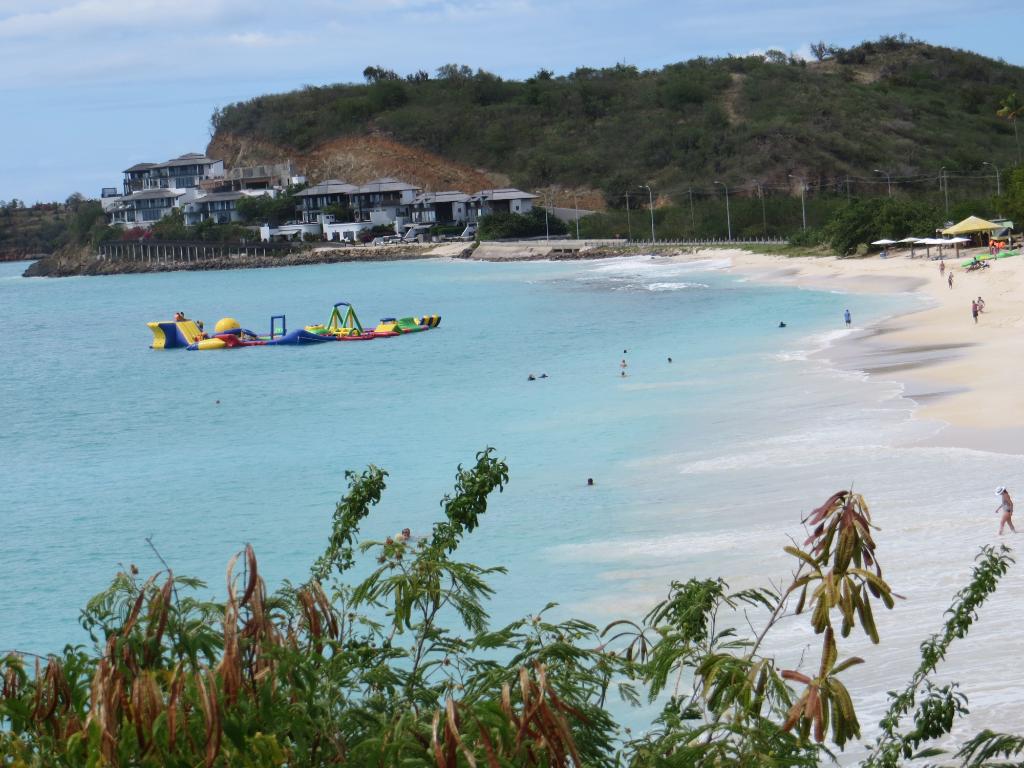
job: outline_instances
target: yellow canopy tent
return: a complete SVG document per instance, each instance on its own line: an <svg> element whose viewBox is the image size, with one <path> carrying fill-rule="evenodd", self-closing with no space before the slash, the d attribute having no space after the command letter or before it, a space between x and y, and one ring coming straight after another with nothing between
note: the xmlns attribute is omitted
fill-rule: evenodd
<svg viewBox="0 0 1024 768"><path fill-rule="evenodd" d="M942 230L942 235L960 235L981 232L989 232L1003 228L999 225L976 216L971 216L948 228Z"/></svg>

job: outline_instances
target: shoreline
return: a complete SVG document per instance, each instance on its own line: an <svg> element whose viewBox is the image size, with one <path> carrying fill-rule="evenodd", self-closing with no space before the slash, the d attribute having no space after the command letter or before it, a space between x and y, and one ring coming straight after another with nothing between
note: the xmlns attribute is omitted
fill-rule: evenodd
<svg viewBox="0 0 1024 768"><path fill-rule="evenodd" d="M952 447L1016 455L1024 453L1024 413L1018 407L1016 370L1012 361L1024 351L1024 314L1018 297L1024 295L1024 258L1000 260L997 266L974 273L964 272L958 259L946 259L946 275L954 273L954 286L949 288L935 261L898 255L888 258L840 259L832 256L795 258L742 250L715 249L684 257L687 261L711 257L729 259L729 270L756 281L847 293L915 294L927 303L865 326L857 326L854 306L854 330L811 356L844 371L862 373L875 380L900 384L903 396L914 403L913 418L941 423L943 428L934 436L913 443L922 447ZM970 302L980 294L987 304L976 325L972 320Z"/></svg>

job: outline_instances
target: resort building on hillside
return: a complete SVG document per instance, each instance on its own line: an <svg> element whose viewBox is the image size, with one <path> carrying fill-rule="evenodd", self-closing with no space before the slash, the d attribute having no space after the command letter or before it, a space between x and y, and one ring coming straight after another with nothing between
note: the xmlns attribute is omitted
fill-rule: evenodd
<svg viewBox="0 0 1024 768"><path fill-rule="evenodd" d="M291 185L305 183L305 176L297 175L291 161L281 163L257 165L227 169L222 177L213 177L202 180L199 185L205 192L234 192L252 190L283 189Z"/></svg>
<svg viewBox="0 0 1024 768"><path fill-rule="evenodd" d="M301 219L303 223L314 223L326 208L338 206L352 208L351 197L359 191L357 186L340 180L328 179L297 193L296 197L301 201Z"/></svg>
<svg viewBox="0 0 1024 768"><path fill-rule="evenodd" d="M469 219L469 207L470 195L457 191L443 191L441 192L425 192L416 196L410 205L411 217L412 222L418 224L465 224Z"/></svg>
<svg viewBox="0 0 1024 768"><path fill-rule="evenodd" d="M481 217L495 213L508 213L525 214L531 211L533 207L533 200L537 199L537 196L514 188L504 188L480 191L471 196L469 203L470 217L474 221Z"/></svg>
<svg viewBox="0 0 1024 768"><path fill-rule="evenodd" d="M400 219L409 219L409 207L421 189L416 185L389 177L382 177L361 185L351 197L350 205L354 211L356 221L369 221L377 225L395 224Z"/></svg>
<svg viewBox="0 0 1024 768"><path fill-rule="evenodd" d="M195 198L195 191L182 189L147 189L112 199L110 207L105 209L111 225L119 225L127 228L138 227L147 227L169 214L174 209Z"/></svg>
<svg viewBox="0 0 1024 768"><path fill-rule="evenodd" d="M198 153L192 153L161 163L140 163L124 170L123 195L129 195L136 192L155 189L185 189L198 188L202 180L220 178L224 176L224 165L222 160L215 160Z"/></svg>
<svg viewBox="0 0 1024 768"><path fill-rule="evenodd" d="M246 192L218 192L201 195L185 205L183 209L185 224L189 226L194 226L206 221L211 221L217 224L226 224L240 222L241 218L237 210L237 202L244 197L274 196L274 190L261 190Z"/></svg>

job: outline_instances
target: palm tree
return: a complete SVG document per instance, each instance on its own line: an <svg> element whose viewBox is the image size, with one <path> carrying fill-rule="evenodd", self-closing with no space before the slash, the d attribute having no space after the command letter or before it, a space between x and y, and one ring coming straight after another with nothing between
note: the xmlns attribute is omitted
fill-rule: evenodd
<svg viewBox="0 0 1024 768"><path fill-rule="evenodd" d="M1022 163L1021 154L1021 149L1017 126L1017 119L1024 114L1024 104L1018 96L1016 92L1012 92L1002 100L1000 108L997 112L997 116L1010 120L1013 125L1018 157L1018 164Z"/></svg>

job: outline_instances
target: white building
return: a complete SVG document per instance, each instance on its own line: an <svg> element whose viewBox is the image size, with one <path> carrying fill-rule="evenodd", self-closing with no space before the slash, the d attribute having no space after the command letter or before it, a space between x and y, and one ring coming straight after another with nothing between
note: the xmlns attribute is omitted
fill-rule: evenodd
<svg viewBox="0 0 1024 768"><path fill-rule="evenodd" d="M441 192L424 192L416 196L410 205L411 219L414 224L464 224L470 219L469 207L470 195L457 191L443 191Z"/></svg>
<svg viewBox="0 0 1024 768"><path fill-rule="evenodd" d="M186 225L194 226L208 220L218 224L238 223L241 219L237 209L237 204L240 199L247 197L275 196L274 190L265 189L243 192L217 192L198 196L185 205L183 209Z"/></svg>
<svg viewBox="0 0 1024 768"><path fill-rule="evenodd" d="M140 163L124 170L123 195L151 189L189 189L199 187L201 181L224 177L224 165L222 160L211 159L200 153L190 153L162 163Z"/></svg>
<svg viewBox="0 0 1024 768"><path fill-rule="evenodd" d="M537 196L514 188L504 188L500 189L484 190L471 196L469 203L470 217L475 222L479 217L497 213L508 213L525 214L531 211L533 207L533 200L537 199Z"/></svg>
<svg viewBox="0 0 1024 768"><path fill-rule="evenodd" d="M299 192L295 195L301 202L301 217L303 223L314 223L325 209L331 207L352 208L352 196L358 192L359 187L341 180L333 179L328 179Z"/></svg>
<svg viewBox="0 0 1024 768"><path fill-rule="evenodd" d="M196 197L195 190L177 189L148 189L111 199L110 207L104 206L110 224L127 228L138 227L148 227L168 215L176 208L181 208Z"/></svg>

